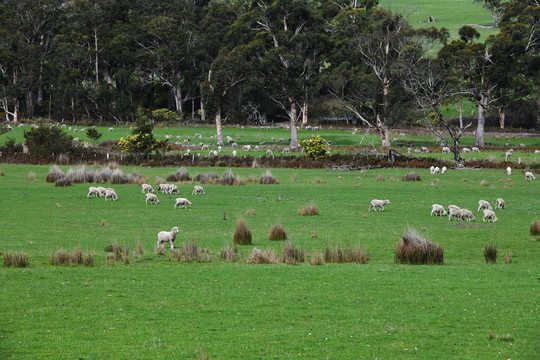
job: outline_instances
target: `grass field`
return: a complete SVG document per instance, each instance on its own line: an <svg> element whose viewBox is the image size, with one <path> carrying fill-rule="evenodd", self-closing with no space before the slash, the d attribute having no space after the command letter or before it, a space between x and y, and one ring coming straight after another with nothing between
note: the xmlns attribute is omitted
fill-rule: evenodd
<svg viewBox="0 0 540 360"><path fill-rule="evenodd" d="M199 198L191 195L193 183L179 184L180 192L194 203L189 210L173 210L174 200L159 193L160 206L146 206L138 185L113 185L121 199L117 202L86 198L87 183L59 189L44 181L49 166L2 165L0 212L0 252L25 251L30 258L30 268L0 268L2 316L0 320L0 359L54 358L117 359L176 358L401 358L534 359L538 354L538 278L540 241L529 235L529 225L540 216L539 182L523 182L523 174L516 170L510 178L501 170L451 171L435 180L425 168L416 170L423 179L419 182L397 181L411 169L374 170L362 173L271 169L280 185L247 184L243 186L204 185L207 194ZM236 217L243 216L253 233L253 246L239 246L244 260L253 247L280 252L285 242L267 240L271 226L279 223L286 229L289 239L308 253L323 251L327 244L345 247L359 244L371 254L368 264L284 265L252 265L243 260L228 263L216 256L222 246L231 244ZM430 239L443 245L445 253L445 265L419 266L394 264L394 247L408 225L414 227ZM195 240L200 247L208 247L213 257L211 263L179 263L169 259L169 249L163 257L152 253L158 231L180 226L176 246ZM49 254L59 248L72 249L77 246L95 255L93 267L49 266ZM107 265L105 246L113 241L133 249L139 239L145 251L140 260L133 259L129 265ZM431 203L464 206L477 215L477 221L470 223L429 216ZM507 209L497 211L498 223L483 223L476 209L480 198L494 203L497 196L506 199ZM493 243L500 251L497 264L486 265L482 251L484 245ZM164 177L176 169L135 168L153 184L156 176ZM391 200L382 213L368 212L369 201L374 198ZM319 216L299 216L296 211L308 202L318 205ZM264 169L233 169L234 174L246 178L260 175ZM188 169L191 174L214 171L221 175L224 169ZM504 263L505 251L513 254L511 264ZM246 210L255 210L255 215L246 215Z"/></svg>

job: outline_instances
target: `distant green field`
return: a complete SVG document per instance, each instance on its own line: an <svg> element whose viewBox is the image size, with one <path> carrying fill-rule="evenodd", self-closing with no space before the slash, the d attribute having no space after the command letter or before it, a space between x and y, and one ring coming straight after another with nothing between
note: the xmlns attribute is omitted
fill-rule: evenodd
<svg viewBox="0 0 540 360"><path fill-rule="evenodd" d="M516 170L510 178L501 170L450 171L446 176L431 177L427 169L416 169L423 181L415 182L399 181L411 169L384 169L365 172L332 172L320 170L271 169L280 185L249 184L242 186L203 185L207 194L199 198L191 195L193 183L178 184L181 193L194 203L189 210L173 209L174 200L158 193L161 205L146 205L138 185L113 185L121 199L117 202L86 198L89 183L60 189L44 181L50 167L0 164L1 207L0 252L25 251L31 260L29 269L0 268L2 315L0 319L0 359L71 358L161 359L302 358L468 359L533 358L538 354L538 277L540 241L528 235L531 221L540 217L540 182L523 182L523 173ZM253 233L253 246L240 246L239 252L245 260L253 247L281 252L284 242L268 241L269 228L278 222L287 230L289 240L304 249L308 255L329 245L346 247L359 244L371 254L367 265L348 264L252 265L240 260L229 264L216 256L222 246L231 243L236 217L243 216ZM445 248L445 264L437 266L394 265L394 246L409 225ZM212 263L179 263L169 260L169 249L163 257L153 254L157 232L176 225L181 228L175 246L192 241L211 250ZM59 248L72 249L77 246L95 255L94 267L49 266L49 254ZM138 262L134 257L129 265L107 265L105 245L115 241L134 250L138 238L146 251ZM429 216L432 203L453 204L472 210L478 220L470 223ZM483 223L476 209L480 198L494 203L497 196L506 199L507 209L496 211L499 223ZM134 168L155 186L155 176L165 177L176 169ZM495 245L499 251L498 264L486 265L481 251L486 243ZM390 199L384 212L367 212L370 199ZM299 216L296 211L306 203L315 203L319 209L319 216ZM235 176L259 176L265 169L233 169ZM225 169L188 169L190 174L214 171L220 176ZM504 253L512 252L512 263L504 264ZM246 215L246 210L255 210L255 215Z"/></svg>

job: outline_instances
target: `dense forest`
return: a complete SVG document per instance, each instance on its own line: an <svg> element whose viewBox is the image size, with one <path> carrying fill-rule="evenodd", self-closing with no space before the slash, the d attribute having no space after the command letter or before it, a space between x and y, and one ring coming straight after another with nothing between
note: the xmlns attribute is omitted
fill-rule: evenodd
<svg viewBox="0 0 540 360"><path fill-rule="evenodd" d="M476 145L482 145L486 111L498 114L501 128L507 123L528 127L539 127L540 43L540 5L537 0L517 0L500 3L499 33L482 43L476 41L479 35L473 26L462 26L457 39L451 39L447 30L434 28L414 29L402 15L380 7L377 0L332 1L268 0L213 1L209 0L2 0L0 6L0 114L8 121L43 118L91 124L130 122L143 110L155 121L197 121L217 124L218 142L223 142L220 132L222 122L261 124L276 120L289 122L291 129L291 146L297 146L296 127L307 124L309 118L348 113L358 124L372 126L379 132L384 146L389 140L389 127L421 121L435 126L448 124L442 107L467 100L476 106Z"/></svg>

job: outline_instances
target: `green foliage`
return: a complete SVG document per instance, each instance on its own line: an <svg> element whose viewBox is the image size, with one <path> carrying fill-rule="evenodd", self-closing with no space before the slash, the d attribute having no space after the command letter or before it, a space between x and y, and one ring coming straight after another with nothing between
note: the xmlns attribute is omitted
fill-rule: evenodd
<svg viewBox="0 0 540 360"><path fill-rule="evenodd" d="M327 141L319 135L315 135L310 139L300 141L300 144L304 150L307 156L315 160L320 159L327 158L329 155Z"/></svg>
<svg viewBox="0 0 540 360"><path fill-rule="evenodd" d="M86 130L86 134L88 138L94 141L96 141L104 135L95 128L90 128Z"/></svg>
<svg viewBox="0 0 540 360"><path fill-rule="evenodd" d="M40 127L31 129L30 131L24 133L25 143L29 150L29 153L38 157L49 156L53 154L56 155L68 153L73 150L73 137L55 127L40 126Z"/></svg>
<svg viewBox="0 0 540 360"><path fill-rule="evenodd" d="M460 28L458 32L460 36L460 39L466 42L470 42L473 43L474 39L478 39L480 37L480 33L473 27L469 25L465 25Z"/></svg>
<svg viewBox="0 0 540 360"><path fill-rule="evenodd" d="M153 135L153 124L147 120L147 118L142 109L138 109L137 114L136 126L132 131L132 135L125 138L120 138L118 145L119 149L123 152L127 152L137 156L144 154L147 154L153 151L168 151L170 148L166 140L156 140Z"/></svg>
<svg viewBox="0 0 540 360"><path fill-rule="evenodd" d="M165 108L160 108L162 109L157 109L153 111L152 112L152 116L155 121L160 122L172 122L178 120L178 117L176 113Z"/></svg>

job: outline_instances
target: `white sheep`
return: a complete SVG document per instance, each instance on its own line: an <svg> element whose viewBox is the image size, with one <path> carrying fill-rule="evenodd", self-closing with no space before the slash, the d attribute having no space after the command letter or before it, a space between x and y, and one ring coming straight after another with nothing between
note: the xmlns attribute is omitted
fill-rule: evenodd
<svg viewBox="0 0 540 360"><path fill-rule="evenodd" d="M157 248L162 248L164 243L165 243L169 242L171 246L171 251L174 247L173 244L177 235L179 231L178 227L174 226L171 231L162 231L158 233Z"/></svg>
<svg viewBox="0 0 540 360"><path fill-rule="evenodd" d="M183 208L187 209L188 204L191 208L192 203L188 200L185 198L177 198L174 207L174 209L176 209L178 205L183 205L179 208Z"/></svg>
<svg viewBox="0 0 540 360"><path fill-rule="evenodd" d="M289 147L285 147L282 152L282 154L290 153L290 149Z"/></svg>
<svg viewBox="0 0 540 360"><path fill-rule="evenodd" d="M440 168L439 167L435 167L433 171L433 175L439 175L440 171Z"/></svg>
<svg viewBox="0 0 540 360"><path fill-rule="evenodd" d="M430 168L430 174L433 175L434 174L434 170L435 168L436 167L432 166Z"/></svg>
<svg viewBox="0 0 540 360"><path fill-rule="evenodd" d="M114 130L113 126L112 128L111 126L108 130L108 132L113 132Z"/></svg>
<svg viewBox="0 0 540 360"><path fill-rule="evenodd" d="M251 145L245 145L244 144L243 149L247 151L251 151Z"/></svg>
<svg viewBox="0 0 540 360"><path fill-rule="evenodd" d="M512 171L511 167L507 167L506 170L508 176L511 176Z"/></svg>
<svg viewBox="0 0 540 360"><path fill-rule="evenodd" d="M168 193L169 184L160 184L158 187L158 191L162 193Z"/></svg>
<svg viewBox="0 0 540 360"><path fill-rule="evenodd" d="M474 221L475 221L475 218L473 214L470 210L466 209L461 209L459 214L458 216L460 220L467 220L467 222Z"/></svg>
<svg viewBox="0 0 540 360"><path fill-rule="evenodd" d="M525 172L525 179L529 181L535 180L536 178L532 172Z"/></svg>
<svg viewBox="0 0 540 360"><path fill-rule="evenodd" d="M426 153L430 152L429 151L428 148L423 146L422 148L421 146L421 152Z"/></svg>
<svg viewBox="0 0 540 360"><path fill-rule="evenodd" d="M146 199L145 203L148 204L148 202L150 202L156 204L156 205L160 203L159 200L155 194L151 193L148 193L145 195Z"/></svg>
<svg viewBox="0 0 540 360"><path fill-rule="evenodd" d="M141 190L143 194L147 191L152 194L156 192L155 191L151 185L145 183L141 185Z"/></svg>
<svg viewBox="0 0 540 360"><path fill-rule="evenodd" d="M449 154L451 151L449 147L443 147L442 149L442 153L447 154Z"/></svg>
<svg viewBox="0 0 540 360"><path fill-rule="evenodd" d="M118 196L115 191L111 189L107 189L105 193L105 200L108 201L106 200L110 199L114 201L118 201Z"/></svg>
<svg viewBox="0 0 540 360"><path fill-rule="evenodd" d="M433 204L432 207L431 216L446 216L447 214L447 213L443 206L442 206L438 204Z"/></svg>
<svg viewBox="0 0 540 360"><path fill-rule="evenodd" d="M478 212L479 212L484 209L492 210L492 207L488 201L483 200L479 200L478 205L479 203Z"/></svg>
<svg viewBox="0 0 540 360"><path fill-rule="evenodd" d="M384 206L390 203L390 201L388 200L377 200L375 199L371 201L370 204L368 211L370 211L372 207L376 213L376 208L380 208L382 209L378 211L384 211Z"/></svg>
<svg viewBox="0 0 540 360"><path fill-rule="evenodd" d="M272 150L267 149L269 150L266 151L266 155L273 156L273 154Z"/></svg>
<svg viewBox="0 0 540 360"><path fill-rule="evenodd" d="M487 209L482 213L484 214L483 218L483 222L486 222L486 220L490 220L493 222L497 222L498 220L494 211Z"/></svg>
<svg viewBox="0 0 540 360"><path fill-rule="evenodd" d="M496 203L496 208L499 209L504 209L505 207L505 203L504 199L500 198L497 198Z"/></svg>
<svg viewBox="0 0 540 360"><path fill-rule="evenodd" d="M177 195L179 194L179 190L176 185L172 184L169 184L167 191L168 194L171 195Z"/></svg>
<svg viewBox="0 0 540 360"><path fill-rule="evenodd" d="M236 150L233 150L232 155L234 157L238 156L237 155L237 154Z"/></svg>
<svg viewBox="0 0 540 360"><path fill-rule="evenodd" d="M205 193L205 192L202 186L196 185L193 190L192 195L198 194L199 195L204 195Z"/></svg>
<svg viewBox="0 0 540 360"><path fill-rule="evenodd" d="M452 217L456 217L459 221L460 217L459 218L460 213L460 208L454 205L449 205L448 207L448 211L449 221L451 221Z"/></svg>
<svg viewBox="0 0 540 360"><path fill-rule="evenodd" d="M445 166L443 166L441 170L441 175L445 175L447 170L447 167Z"/></svg>
<svg viewBox="0 0 540 360"><path fill-rule="evenodd" d="M462 151L464 153L469 153L472 151L468 148L463 148Z"/></svg>
<svg viewBox="0 0 540 360"><path fill-rule="evenodd" d="M87 198L91 198L94 194L97 197L103 197L103 194L99 188L95 187L90 187L89 190L87 197Z"/></svg>
<svg viewBox="0 0 540 360"><path fill-rule="evenodd" d="M475 153L480 153L480 149L477 147L472 147L472 152Z"/></svg>
<svg viewBox="0 0 540 360"><path fill-rule="evenodd" d="M505 161L509 161L507 160L510 159L512 156L513 152L509 151L508 150L505 154Z"/></svg>

